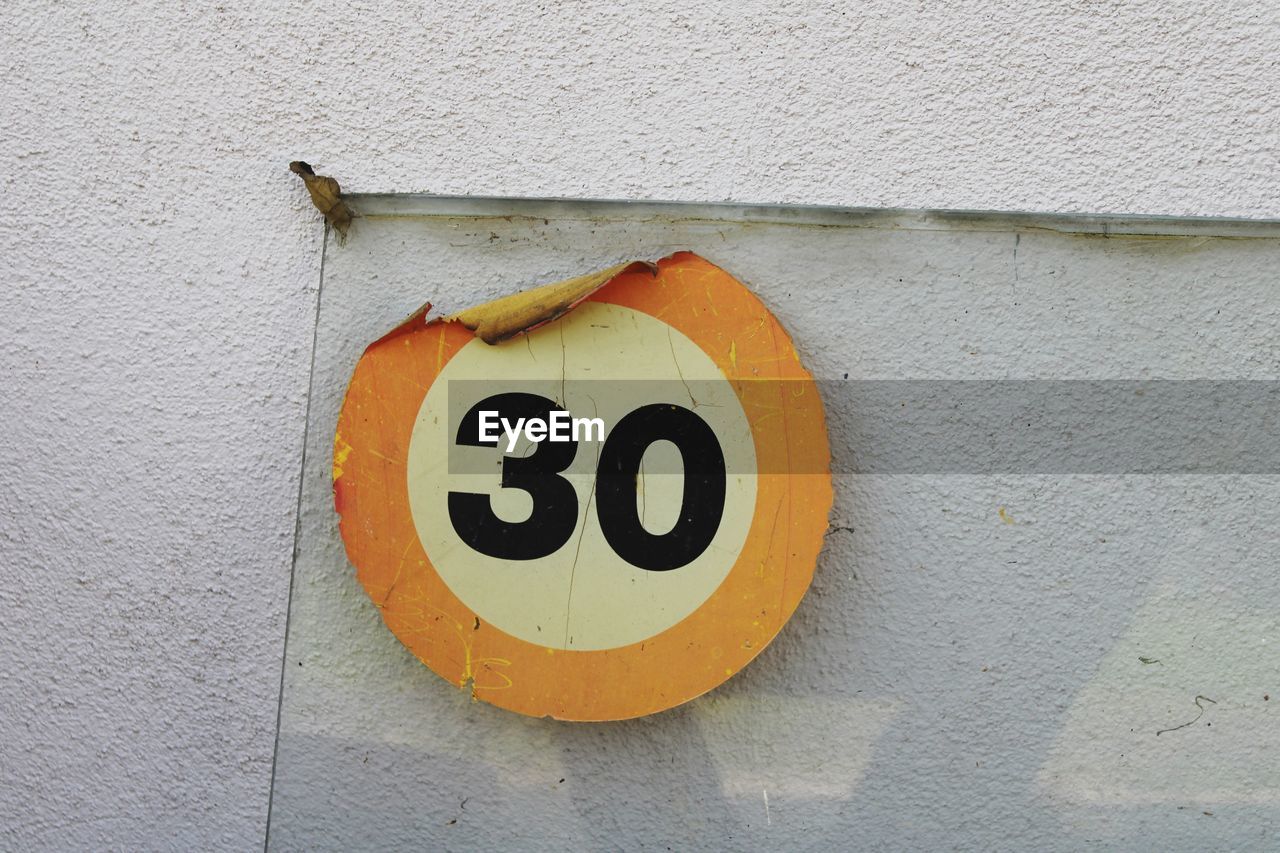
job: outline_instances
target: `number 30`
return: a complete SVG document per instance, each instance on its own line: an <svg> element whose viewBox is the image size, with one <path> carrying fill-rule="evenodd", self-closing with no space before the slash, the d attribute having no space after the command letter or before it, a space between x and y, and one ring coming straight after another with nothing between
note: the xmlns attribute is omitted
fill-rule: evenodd
<svg viewBox="0 0 1280 853"><path fill-rule="evenodd" d="M717 532L724 511L726 488L724 452L710 426L691 410L671 404L649 404L634 410L617 422L602 447L596 474L595 495L598 521L607 543L623 560L645 571L669 571L689 564L707 549ZM533 499L533 511L524 522L507 522L493 512L489 494L452 491L447 495L450 520L461 540L481 554L504 560L531 560L549 556L566 544L576 528L579 508L575 488L561 473L574 461L578 443L543 440L528 457L503 456L501 487L522 489ZM659 440L669 441L679 449L684 467L682 504L676 524L664 534L649 533L640 520L636 499L640 462L650 445ZM558 407L552 400L526 392L494 395L476 404L463 418L456 437L457 445L497 447L497 442L479 440L479 411L498 411L503 418L547 418Z"/></svg>

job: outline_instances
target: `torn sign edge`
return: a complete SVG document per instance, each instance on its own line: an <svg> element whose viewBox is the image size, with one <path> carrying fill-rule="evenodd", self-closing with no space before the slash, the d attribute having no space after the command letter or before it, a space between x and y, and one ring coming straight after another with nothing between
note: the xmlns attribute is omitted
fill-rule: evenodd
<svg viewBox="0 0 1280 853"><path fill-rule="evenodd" d="M619 277L630 273L645 272L656 278L658 271L657 262L631 261L589 274L535 287L445 316L427 319L433 303L426 303L395 328L371 344L371 348L414 329L441 323L458 323L472 332L477 338L491 346L537 329L567 314L592 295Z"/></svg>

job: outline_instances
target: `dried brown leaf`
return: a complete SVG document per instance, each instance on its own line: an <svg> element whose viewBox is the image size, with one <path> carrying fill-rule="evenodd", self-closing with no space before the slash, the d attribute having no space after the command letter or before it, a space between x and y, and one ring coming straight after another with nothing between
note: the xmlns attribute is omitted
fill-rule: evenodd
<svg viewBox="0 0 1280 853"><path fill-rule="evenodd" d="M332 177L317 175L309 164L303 161L294 161L289 164L289 169L303 179L314 205L324 216L327 224L335 230L341 239L345 239L352 220L352 212L341 197L341 189L339 183Z"/></svg>

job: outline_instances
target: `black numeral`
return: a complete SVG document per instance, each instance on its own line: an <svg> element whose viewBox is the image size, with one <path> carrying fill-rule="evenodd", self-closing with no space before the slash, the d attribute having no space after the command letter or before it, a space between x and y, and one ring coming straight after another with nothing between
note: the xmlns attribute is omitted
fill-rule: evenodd
<svg viewBox="0 0 1280 853"><path fill-rule="evenodd" d="M655 404L642 407L622 418L611 431L601 451L596 484L597 512L602 532L613 550L628 563L649 571L667 571L685 566L704 552L714 538L722 517L726 493L725 464L721 448L712 429L690 409L668 404ZM679 448L684 468L682 504L678 520L669 532L658 535L650 533L641 525L636 498L640 462L649 446L663 439Z"/></svg>
<svg viewBox="0 0 1280 853"><path fill-rule="evenodd" d="M526 457L503 456L501 487L522 489L533 499L533 510L527 521L509 522L501 519L492 511L490 495L451 491L447 497L451 523L462 540L477 552L496 558L510 560L533 560L553 554L569 540L577 524L578 500L572 484L560 474L572 463L577 451L577 442L553 442L544 440L535 444L535 452ZM548 418L551 411L559 408L554 402L538 395L522 393L507 393L493 396L481 401L464 416L456 437L457 444L471 446L497 446L497 441L483 442L479 440L479 414L480 410L497 411L499 417L514 421L519 418Z"/></svg>

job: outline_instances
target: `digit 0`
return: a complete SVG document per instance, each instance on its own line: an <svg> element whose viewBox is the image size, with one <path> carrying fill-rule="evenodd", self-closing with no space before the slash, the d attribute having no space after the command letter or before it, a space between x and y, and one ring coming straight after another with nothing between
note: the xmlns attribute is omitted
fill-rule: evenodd
<svg viewBox="0 0 1280 853"><path fill-rule="evenodd" d="M649 404L630 413L615 425L602 449L597 472L596 497L597 513L602 532L612 549L630 564L649 571L668 571L687 565L704 552L716 535L724 510L726 487L724 454L712 429L691 410L671 404ZM684 470L682 503L677 522L668 533L656 535L646 530L640 520L636 497L640 463L649 446L660 440L670 441L680 452Z"/></svg>

